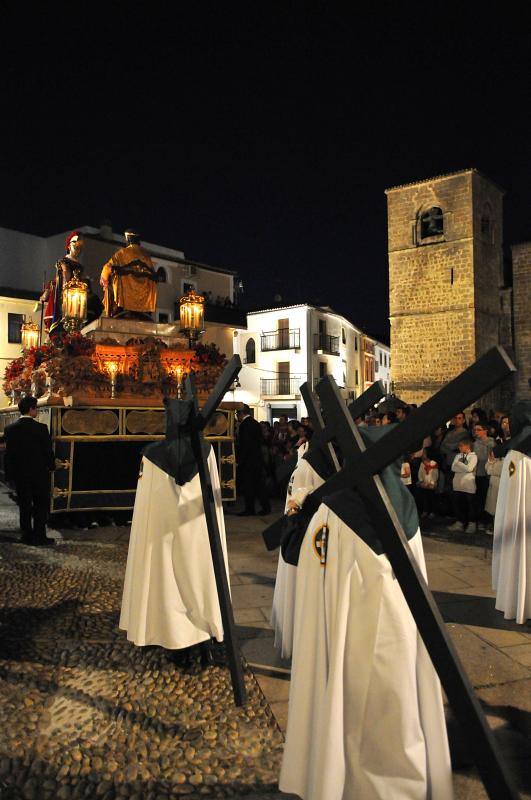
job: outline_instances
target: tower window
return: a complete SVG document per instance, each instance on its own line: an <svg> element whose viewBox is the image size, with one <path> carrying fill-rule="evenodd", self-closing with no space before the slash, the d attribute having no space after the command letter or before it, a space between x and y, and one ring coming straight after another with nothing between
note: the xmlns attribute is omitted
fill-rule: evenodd
<svg viewBox="0 0 531 800"><path fill-rule="evenodd" d="M246 364L254 364L256 361L256 353L255 340L251 337L246 344Z"/></svg>
<svg viewBox="0 0 531 800"><path fill-rule="evenodd" d="M420 238L424 239L429 237L442 235L444 231L443 226L443 213L441 208L437 207L433 207L420 215Z"/></svg>
<svg viewBox="0 0 531 800"><path fill-rule="evenodd" d="M156 274L158 284L159 283L167 283L167 274L165 269L162 266L157 269Z"/></svg>

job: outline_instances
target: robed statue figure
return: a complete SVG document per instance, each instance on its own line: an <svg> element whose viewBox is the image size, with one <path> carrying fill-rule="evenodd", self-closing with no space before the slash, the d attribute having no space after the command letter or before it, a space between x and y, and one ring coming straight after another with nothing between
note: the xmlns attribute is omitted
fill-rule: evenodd
<svg viewBox="0 0 531 800"><path fill-rule="evenodd" d="M130 312L134 316L140 316L152 313L156 307L156 288L157 278L153 263L146 251L140 245L140 237L132 231L125 231L126 246L118 250L102 268L100 282L104 290L104 311L106 316L120 316Z"/></svg>

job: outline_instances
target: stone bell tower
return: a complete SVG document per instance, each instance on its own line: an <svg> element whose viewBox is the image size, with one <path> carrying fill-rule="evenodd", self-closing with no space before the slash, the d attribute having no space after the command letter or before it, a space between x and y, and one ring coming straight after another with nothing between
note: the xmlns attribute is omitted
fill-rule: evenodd
<svg viewBox="0 0 531 800"><path fill-rule="evenodd" d="M491 347L498 344L510 345L510 289L503 289L502 224L502 190L474 168L455 173L387 189L392 377L395 393L407 402L422 403ZM482 400L482 404L498 405L502 400L499 391Z"/></svg>

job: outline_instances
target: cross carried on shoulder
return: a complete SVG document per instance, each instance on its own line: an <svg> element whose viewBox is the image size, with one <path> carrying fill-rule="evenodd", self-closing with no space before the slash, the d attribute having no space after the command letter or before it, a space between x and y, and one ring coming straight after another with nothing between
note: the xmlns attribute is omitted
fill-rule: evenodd
<svg viewBox="0 0 531 800"><path fill-rule="evenodd" d="M367 449L346 407L333 378L327 375L315 386L326 421L320 431L321 441L333 439L338 445L344 459L344 467L326 480L324 484L307 497L301 511L305 520L316 511L324 498L341 489L356 489L369 507L380 539L456 717L459 721L473 754L479 772L491 800L514 800L518 795L504 764L491 731L446 629L443 619L412 554L404 532L378 473L402 455L417 448L418 442L462 408L469 405L508 376L516 369L501 347L492 349L415 411L405 420ZM350 526L355 531L357 521L353 519Z"/></svg>
<svg viewBox="0 0 531 800"><path fill-rule="evenodd" d="M241 369L241 359L236 354L228 363L201 410L198 405L193 375L188 375L185 386L188 399L194 400L188 423L191 429L191 441L194 454L197 461L212 559L223 626L224 638L236 706L242 706L248 701L244 680L242 659L238 643L224 557L216 512L212 485L203 440L203 430L218 407L222 399Z"/></svg>

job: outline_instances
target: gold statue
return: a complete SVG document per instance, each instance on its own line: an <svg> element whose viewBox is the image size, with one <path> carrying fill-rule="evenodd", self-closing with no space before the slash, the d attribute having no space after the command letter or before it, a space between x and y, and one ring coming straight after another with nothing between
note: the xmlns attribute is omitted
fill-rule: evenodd
<svg viewBox="0 0 531 800"><path fill-rule="evenodd" d="M121 316L129 313L134 316L140 316L152 313L156 307L156 289L157 277L152 260L146 252L140 245L140 238L138 234L129 230L125 232L126 246L118 250L102 268L100 283L104 290L104 312L106 316Z"/></svg>

